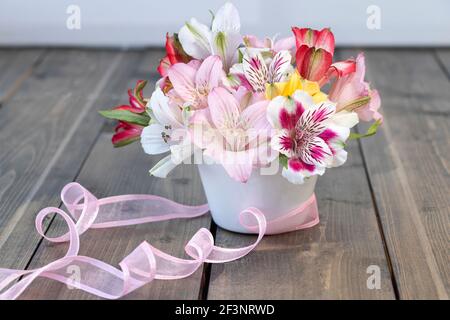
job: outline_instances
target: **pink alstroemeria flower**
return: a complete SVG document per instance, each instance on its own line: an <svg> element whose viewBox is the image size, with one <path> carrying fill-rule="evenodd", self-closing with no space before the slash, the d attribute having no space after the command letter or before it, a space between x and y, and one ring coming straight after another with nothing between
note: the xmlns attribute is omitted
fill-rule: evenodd
<svg viewBox="0 0 450 320"><path fill-rule="evenodd" d="M275 54L283 50L288 50L291 54L295 47L295 37L293 36L282 38L277 40L273 39L267 37L262 40L253 35L247 35L242 38L246 47L258 49L271 51Z"/></svg>
<svg viewBox="0 0 450 320"><path fill-rule="evenodd" d="M223 65L219 56L210 56L201 63L195 60L192 61L188 64L178 63L169 68L168 72L168 77L173 87L173 88L168 94L174 102L176 100L181 107L189 107L192 109L201 109L207 107L207 98L212 89L219 86L224 76Z"/></svg>
<svg viewBox="0 0 450 320"><path fill-rule="evenodd" d="M196 113L191 120L194 132L192 136L197 146L204 150L204 156L221 164L230 176L239 182L246 182L251 174L253 166L260 166L267 165L276 157L277 153L270 151L269 137L270 125L266 118L266 109L269 101L265 100L246 105L250 101L244 91L239 90L233 94L223 87L213 88L208 98L209 108Z"/></svg>
<svg viewBox="0 0 450 320"><path fill-rule="evenodd" d="M333 63L333 59L335 46L334 34L327 28L320 30L315 30L307 28L302 28L292 27L295 36L297 49L296 56L296 61L297 69L302 77L311 81L317 81L321 85L325 84L333 76L341 77L355 71L355 61L351 60L347 60Z"/></svg>
<svg viewBox="0 0 450 320"><path fill-rule="evenodd" d="M267 110L267 116L270 123L278 131L271 139L272 147L288 158L287 168L284 168L282 173L291 183L302 184L305 178L315 175L322 175L327 167L339 166L346 161L347 153L344 149L344 143L350 133L349 129L359 121L356 113L335 113L335 104L329 101L314 104L311 96L304 91L297 90L292 97L278 96L271 101Z"/></svg>
<svg viewBox="0 0 450 320"><path fill-rule="evenodd" d="M361 120L366 121L377 120L382 121L383 117L378 111L380 107L380 100L378 92L375 90L371 90L369 84L364 81L365 71L365 61L363 53L360 53L356 59L356 71L335 81L329 93L329 99L337 103L337 110L355 111Z"/></svg>

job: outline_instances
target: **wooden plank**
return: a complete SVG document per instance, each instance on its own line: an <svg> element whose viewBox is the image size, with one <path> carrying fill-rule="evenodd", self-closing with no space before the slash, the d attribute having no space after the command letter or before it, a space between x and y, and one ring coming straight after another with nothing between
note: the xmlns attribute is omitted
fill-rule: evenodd
<svg viewBox="0 0 450 320"><path fill-rule="evenodd" d="M448 251L449 238L450 186L450 93L448 80L436 61L434 53L429 50L367 50L366 55L366 62L370 80L381 94L385 119L382 129L376 138L362 140L362 146L388 248L391 258L400 298L405 299L448 299L450 287L450 267ZM360 131L366 130L366 126L361 126Z"/></svg>
<svg viewBox="0 0 450 320"><path fill-rule="evenodd" d="M132 86L137 79L149 75L149 67L157 62L156 56L142 52L125 53L105 51L55 50L47 55L28 80L24 82L21 90L0 109L0 150L0 266L7 268L25 268L40 239L34 229L35 214L44 206L58 206L60 202L59 193L62 187L76 177L87 155L101 130L103 120L95 110L107 108L126 98L125 88Z"/></svg>
<svg viewBox="0 0 450 320"><path fill-rule="evenodd" d="M182 203L195 205L205 203L205 199L196 167L192 165L176 168L166 180L148 176L148 169L156 163L158 157L146 155L142 150L139 143L119 149L113 149L110 140L111 133L104 133L100 137L77 180L97 196L101 197L119 194L140 193L161 195ZM185 256L183 248L187 242L199 228L204 227L209 228L210 222L209 215L200 218L153 223L135 226L97 230L86 233L82 238L80 254L94 257L106 262L116 265L139 244L145 240L168 253L181 257ZM156 280L127 296L126 299L198 299L201 285L202 267L195 274L185 279L174 281L168 281ZM29 299L34 298L57 299L91 299L96 297L78 290L69 290L65 285L46 279L40 279L31 286L22 298ZM66 244L54 246L45 242L39 248L30 267L37 267L49 262L58 257L62 256L67 248ZM50 234L59 234L65 232L66 228L63 222L58 220L50 227Z"/></svg>
<svg viewBox="0 0 450 320"><path fill-rule="evenodd" d="M4 103L9 98L18 90L20 86L31 74L33 69L43 57L45 49L0 49L0 105Z"/></svg>
<svg viewBox="0 0 450 320"><path fill-rule="evenodd" d="M256 250L240 260L226 264L212 265L208 299L226 299L231 297L241 299L395 299L390 274L378 228L370 192L363 166L360 151L355 142L350 142L349 147L349 159L344 166L331 170L319 180L316 187L321 223L313 228L264 238ZM218 228L216 242L223 246L241 246L255 240L253 236L236 235ZM373 290L367 288L367 268L372 265L379 266L381 278L381 288Z"/></svg>
<svg viewBox="0 0 450 320"><path fill-rule="evenodd" d="M446 48L447 49L437 49L436 52L437 57L438 61L442 66L445 70L447 76L450 80L450 49Z"/></svg>

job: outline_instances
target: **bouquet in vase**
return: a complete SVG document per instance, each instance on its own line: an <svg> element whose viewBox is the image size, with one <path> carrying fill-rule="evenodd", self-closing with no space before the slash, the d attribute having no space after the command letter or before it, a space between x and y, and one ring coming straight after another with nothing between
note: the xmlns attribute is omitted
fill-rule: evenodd
<svg viewBox="0 0 450 320"><path fill-rule="evenodd" d="M377 91L372 89L364 79L365 73L364 54L342 61L333 61L335 50L335 39L330 29L315 30L307 28L292 27L292 36L284 38L259 38L253 35L241 35L240 15L232 3L227 3L214 14L210 27L193 18L175 34L166 36L166 56L161 60L157 70L161 76L149 98L142 96L146 81L138 81L136 87L128 92L130 103L100 113L106 117L119 120L112 142L118 147L140 140L145 152L152 155L167 153L150 171L153 176L166 177L179 163L194 161L198 164L212 213L225 206L226 211L242 209L251 204L273 211L263 198L270 203L288 202L284 212L305 201L306 196L296 203L285 199L289 189L296 194L313 192L316 176L325 174L326 169L341 166L347 160L346 143L349 138L359 138L375 134L383 116L379 113L380 99ZM212 204L219 191L213 186L219 184L224 192L247 193L252 190L257 194L249 201L237 198L236 202L244 202L241 207L227 207L225 203ZM349 131L360 121L374 121L366 134L356 134ZM281 194L277 199L269 196L275 186ZM253 185L249 187L238 186L235 182ZM276 175L271 180L260 175ZM214 182L207 182L207 175L211 176ZM312 187L300 186L312 183Z"/></svg>

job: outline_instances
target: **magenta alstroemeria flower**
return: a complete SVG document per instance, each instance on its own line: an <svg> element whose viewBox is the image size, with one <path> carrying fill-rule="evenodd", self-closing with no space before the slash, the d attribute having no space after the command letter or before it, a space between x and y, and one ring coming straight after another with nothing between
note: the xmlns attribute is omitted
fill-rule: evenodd
<svg viewBox="0 0 450 320"><path fill-rule="evenodd" d="M365 71L365 61L364 56L361 52L356 59L356 71L341 78L336 79L329 93L329 99L337 103L337 110L355 111L361 120L366 121L377 120L382 121L383 117L378 111L380 107L380 100L378 92L370 89L369 83L364 81Z"/></svg>
<svg viewBox="0 0 450 320"><path fill-rule="evenodd" d="M192 109L201 109L207 107L207 98L212 89L220 85L224 76L223 65L219 56L210 56L201 63L195 60L191 61L189 64L179 63L175 64L168 69L168 77L173 87L173 88L168 95L182 107L189 107Z"/></svg>
<svg viewBox="0 0 450 320"><path fill-rule="evenodd" d="M335 104L329 101L314 104L311 96L304 91L297 90L292 97L278 96L271 101L267 110L268 120L277 131L271 141L272 147L288 158L287 167L283 169L283 176L293 183L303 183L305 178L315 175L321 175L325 172L325 168L341 165L346 161L347 153L343 148L344 144L350 133L349 129L358 122L357 114L348 112L336 114Z"/></svg>

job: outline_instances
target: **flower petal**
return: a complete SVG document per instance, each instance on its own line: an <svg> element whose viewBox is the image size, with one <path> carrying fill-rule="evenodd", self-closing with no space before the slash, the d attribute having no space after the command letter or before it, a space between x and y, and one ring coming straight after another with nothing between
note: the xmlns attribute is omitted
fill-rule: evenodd
<svg viewBox="0 0 450 320"><path fill-rule="evenodd" d="M332 62L332 54L323 49L317 49L313 47L309 47L304 45L297 49L296 55L296 59L297 69L302 77L308 80L314 81L318 81L322 79L326 74L330 67Z"/></svg>
<svg viewBox="0 0 450 320"><path fill-rule="evenodd" d="M238 152L224 151L222 155L222 159L221 163L229 175L234 179L238 181L243 183L247 182L251 174L253 167L253 152L242 151Z"/></svg>
<svg viewBox="0 0 450 320"><path fill-rule="evenodd" d="M321 48L325 50L331 54L332 57L334 55L335 43L334 35L333 34L329 28L325 28L321 30L320 30L317 36L317 38L314 45L316 48Z"/></svg>
<svg viewBox="0 0 450 320"><path fill-rule="evenodd" d="M324 141L324 140L318 137L313 137L301 149L299 157L304 163L317 166L325 166L329 160L332 155L332 153L328 145Z"/></svg>
<svg viewBox="0 0 450 320"><path fill-rule="evenodd" d="M213 54L219 55L222 59L224 67L224 70L228 71L231 67L233 65L238 62L238 48L242 41L242 36L237 32L232 31L228 32L219 31L213 34L212 49Z"/></svg>
<svg viewBox="0 0 450 320"><path fill-rule="evenodd" d="M178 36L180 42L185 52L189 55L197 59L203 59L211 54L211 44L212 35L210 29L205 25L193 18L183 26L180 30Z"/></svg>
<svg viewBox="0 0 450 320"><path fill-rule="evenodd" d="M157 68L158 73L163 77L164 77L167 75L167 71L171 65L169 58L167 56L162 59L161 59L159 64Z"/></svg>
<svg viewBox="0 0 450 320"><path fill-rule="evenodd" d="M181 63L177 63L171 67L168 71L168 76L173 86L176 93L184 100L188 102L194 103L196 98L195 91L196 88L195 83L195 77L197 70L187 64Z"/></svg>
<svg viewBox="0 0 450 320"><path fill-rule="evenodd" d="M332 123L336 124L337 125L345 127L350 128L354 127L359 121L358 115L354 112L349 112L344 110L334 114L332 118Z"/></svg>
<svg viewBox="0 0 450 320"><path fill-rule="evenodd" d="M308 28L303 28L293 27L292 30L294 34L296 43L296 47L299 48L304 45L308 47L313 47L317 38L318 34L318 32L319 31Z"/></svg>
<svg viewBox="0 0 450 320"><path fill-rule="evenodd" d="M115 133L112 137L112 142L115 147L119 147L127 145L135 141L139 140L143 127L138 125L128 123L123 121L119 121L119 122L115 129Z"/></svg>
<svg viewBox="0 0 450 320"><path fill-rule="evenodd" d="M149 104L150 108L149 110L153 118L163 126L168 125L174 127L182 127L181 111L178 107L174 105L169 103L169 99L162 91L158 85L150 98Z"/></svg>
<svg viewBox="0 0 450 320"><path fill-rule="evenodd" d="M246 78L252 86L255 91L264 92L266 84L268 80L268 70L264 60L260 53L258 53L251 57L248 54L243 57L243 70Z"/></svg>
<svg viewBox="0 0 450 320"><path fill-rule="evenodd" d="M153 155L154 154L160 154L169 151L170 149L169 143L163 140L162 133L166 130L163 126L159 124L151 124L143 129L141 136L141 144L143 148L145 153Z"/></svg>
<svg viewBox="0 0 450 320"><path fill-rule="evenodd" d="M268 76L269 80L272 84L274 82L278 82L282 81L286 74L291 68L291 60L292 58L290 54L287 50L284 50L277 53L272 60L269 67Z"/></svg>
<svg viewBox="0 0 450 320"><path fill-rule="evenodd" d="M212 90L208 97L209 111L210 109L211 119L215 126L220 129L230 129L235 127L238 123L240 114L238 101L234 98L232 94L228 92L225 88L217 87Z"/></svg>
<svg viewBox="0 0 450 320"><path fill-rule="evenodd" d="M331 118L335 111L335 104L328 102L324 102L319 105L306 109L302 114L299 120L298 127L299 125L300 130L314 136L321 134L327 127L327 121Z"/></svg>
<svg viewBox="0 0 450 320"><path fill-rule="evenodd" d="M295 115L296 105L294 101L284 96L278 96L272 99L267 107L267 118L272 127L276 129L280 129L284 128L288 129L293 128L298 119Z"/></svg>
<svg viewBox="0 0 450 320"><path fill-rule="evenodd" d="M315 107L315 102L314 104L313 98L307 91L301 90L296 90L293 94L293 96L292 96L295 102L302 105L304 109L309 109L313 107Z"/></svg>
<svg viewBox="0 0 450 320"><path fill-rule="evenodd" d="M167 176L178 164L172 161L171 157L173 156L169 155L162 159L150 169L149 173L154 176L157 177L162 178L166 178Z"/></svg>
<svg viewBox="0 0 450 320"><path fill-rule="evenodd" d="M297 184L304 184L305 180L315 175L323 175L325 171L325 167L310 166L304 163L299 159L289 159L287 168L283 168L282 172L282 176L292 183Z"/></svg>
<svg viewBox="0 0 450 320"><path fill-rule="evenodd" d="M222 62L218 56L210 56L204 60L197 72L195 76L195 82L197 88L201 87L211 89L218 86L220 81L224 75L222 68Z"/></svg>
<svg viewBox="0 0 450 320"><path fill-rule="evenodd" d="M268 130L270 125L268 121L267 122L266 112L269 101L264 100L250 105L244 109L241 115L242 120L249 128L254 129L258 131L263 131Z"/></svg>
<svg viewBox="0 0 450 320"><path fill-rule="evenodd" d="M331 67L334 71L338 78L345 76L352 73L356 71L356 65L355 60L351 59L350 59L343 61L339 61L332 64Z"/></svg>
<svg viewBox="0 0 450 320"><path fill-rule="evenodd" d="M240 19L238 11L236 7L231 3L227 2L219 9L215 15L212 25L212 32L240 32Z"/></svg>
<svg viewBox="0 0 450 320"><path fill-rule="evenodd" d="M273 49L274 52L278 52L282 50L288 50L290 53L295 47L295 38L294 36L290 36L290 37L283 38L276 41L275 42L272 49Z"/></svg>
<svg viewBox="0 0 450 320"><path fill-rule="evenodd" d="M273 149L287 156L287 157L291 157L294 156L294 152L295 142L292 138L289 130L283 129L285 130L281 130L272 136L271 141L271 145L272 149Z"/></svg>
<svg viewBox="0 0 450 320"><path fill-rule="evenodd" d="M379 108L381 103L379 95L377 90L371 90L370 93L370 102L366 105L362 107L355 109L355 110L359 117L362 121L368 121L377 120L382 121L383 117L378 111Z"/></svg>

